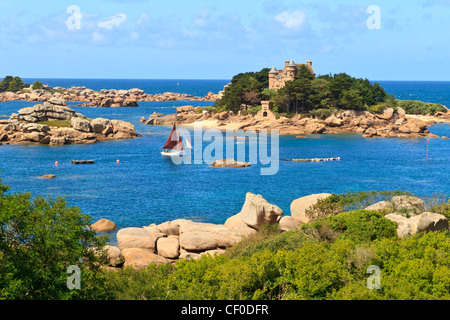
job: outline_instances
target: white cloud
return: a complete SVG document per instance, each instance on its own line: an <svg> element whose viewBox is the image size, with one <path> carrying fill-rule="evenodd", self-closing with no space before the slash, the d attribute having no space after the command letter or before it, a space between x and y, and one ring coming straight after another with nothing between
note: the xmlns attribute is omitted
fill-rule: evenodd
<svg viewBox="0 0 450 320"><path fill-rule="evenodd" d="M282 24L284 28L291 29L298 29L305 25L306 20L306 16L305 12L301 10L296 10L298 11L291 12L285 11L277 15L274 19Z"/></svg>
<svg viewBox="0 0 450 320"><path fill-rule="evenodd" d="M99 28L103 28L108 30L112 30L114 27L118 27L119 26L126 21L127 21L127 15L125 14L117 14L109 18L98 23L97 25Z"/></svg>

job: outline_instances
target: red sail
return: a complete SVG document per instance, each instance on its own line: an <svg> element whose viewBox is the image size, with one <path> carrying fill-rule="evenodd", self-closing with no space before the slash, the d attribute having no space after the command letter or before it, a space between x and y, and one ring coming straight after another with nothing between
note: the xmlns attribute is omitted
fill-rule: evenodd
<svg viewBox="0 0 450 320"><path fill-rule="evenodd" d="M171 132L165 144L162 148L165 149L183 150L184 148L181 138L176 130L176 125L174 124Z"/></svg>
<svg viewBox="0 0 450 320"><path fill-rule="evenodd" d="M176 150L184 150L184 146L182 141L181 136L179 136L179 140L177 145L172 149Z"/></svg>

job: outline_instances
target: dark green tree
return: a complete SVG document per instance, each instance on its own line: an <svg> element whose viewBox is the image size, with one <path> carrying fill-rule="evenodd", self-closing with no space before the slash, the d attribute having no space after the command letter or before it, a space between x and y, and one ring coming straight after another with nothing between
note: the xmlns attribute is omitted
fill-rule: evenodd
<svg viewBox="0 0 450 320"><path fill-rule="evenodd" d="M319 77L315 79L311 82L313 94L312 99L312 103L314 108L330 108L333 104L333 98L330 90L328 84L330 80L325 77Z"/></svg>
<svg viewBox="0 0 450 320"><path fill-rule="evenodd" d="M333 99L333 106L336 107L340 107L340 101L344 91L351 89L352 85L352 77L344 73L339 73L341 74L335 74L329 82L328 85L331 95Z"/></svg>
<svg viewBox="0 0 450 320"><path fill-rule="evenodd" d="M258 72L253 72L241 73L233 77L233 78L229 86L225 89L223 97L218 101L216 102L215 106L220 110L227 110L238 111L241 105L246 105L251 107L260 104L261 100L261 94L264 89L268 87L268 75L269 69L265 68Z"/></svg>
<svg viewBox="0 0 450 320"><path fill-rule="evenodd" d="M34 90L41 89L43 88L43 86L42 82L39 81L35 81L32 86L33 91Z"/></svg>
<svg viewBox="0 0 450 320"><path fill-rule="evenodd" d="M0 92L3 92L8 90L10 83L13 79L13 77L11 76L5 76L0 83Z"/></svg>
<svg viewBox="0 0 450 320"><path fill-rule="evenodd" d="M25 87L25 85L20 77L14 77L10 82L7 90L10 91L14 92L19 91Z"/></svg>
<svg viewBox="0 0 450 320"><path fill-rule="evenodd" d="M0 299L55 299L59 300L72 299L89 299L106 298L106 285L102 278L103 271L102 266L106 264L108 260L107 255L103 248L106 240L88 227L91 223L91 218L81 213L77 207L69 207L64 198L48 199L40 196L33 199L28 193L7 194L8 187L2 184L0 179ZM69 288L68 282L70 275L70 265L81 270L80 279L81 289Z"/></svg>

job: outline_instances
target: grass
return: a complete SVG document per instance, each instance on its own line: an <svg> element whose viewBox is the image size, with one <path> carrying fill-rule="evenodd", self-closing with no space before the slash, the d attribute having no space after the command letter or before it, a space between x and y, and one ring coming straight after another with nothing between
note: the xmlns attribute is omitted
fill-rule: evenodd
<svg viewBox="0 0 450 320"><path fill-rule="evenodd" d="M69 121L65 120L55 120L53 121L44 121L38 122L38 124L50 126L61 128L64 127L71 127L71 125Z"/></svg>

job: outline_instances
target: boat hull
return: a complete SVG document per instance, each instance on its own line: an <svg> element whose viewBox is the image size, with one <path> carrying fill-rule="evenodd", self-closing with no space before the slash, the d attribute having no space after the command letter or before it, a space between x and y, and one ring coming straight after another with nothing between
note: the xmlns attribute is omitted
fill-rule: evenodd
<svg viewBox="0 0 450 320"><path fill-rule="evenodd" d="M169 152L163 151L162 150L161 155L166 156L179 156L184 154L184 150L180 150L182 151L167 151Z"/></svg>

